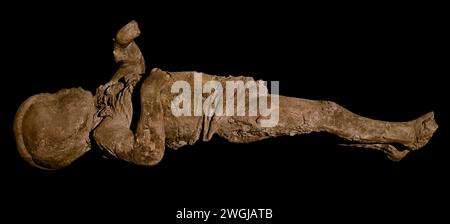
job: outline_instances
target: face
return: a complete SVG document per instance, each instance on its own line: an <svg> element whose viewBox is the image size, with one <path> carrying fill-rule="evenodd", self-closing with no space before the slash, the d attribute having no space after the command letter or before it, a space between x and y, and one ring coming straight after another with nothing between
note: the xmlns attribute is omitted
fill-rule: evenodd
<svg viewBox="0 0 450 224"><path fill-rule="evenodd" d="M20 107L16 114L14 126L17 147L22 157L29 163L34 166L44 169L58 169L66 166L82 155L90 149L90 145L89 134L93 127L93 120L96 110L92 94L80 88L73 88L71 89L63 89L54 94L47 93L35 95L27 99Z"/></svg>

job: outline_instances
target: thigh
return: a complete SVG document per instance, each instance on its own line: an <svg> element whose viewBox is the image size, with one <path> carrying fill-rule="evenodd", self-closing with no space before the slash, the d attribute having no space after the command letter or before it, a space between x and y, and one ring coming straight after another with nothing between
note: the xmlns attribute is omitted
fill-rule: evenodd
<svg viewBox="0 0 450 224"><path fill-rule="evenodd" d="M242 143L258 141L272 137L287 135L296 135L308 133L316 131L322 131L324 122L326 124L329 117L325 114L332 112L329 107L327 101L317 101L291 97L279 96L278 115L279 116L278 123L272 127L265 127L261 126L261 119L268 119L268 117L260 116L224 116L216 119L216 128L215 132L229 141Z"/></svg>

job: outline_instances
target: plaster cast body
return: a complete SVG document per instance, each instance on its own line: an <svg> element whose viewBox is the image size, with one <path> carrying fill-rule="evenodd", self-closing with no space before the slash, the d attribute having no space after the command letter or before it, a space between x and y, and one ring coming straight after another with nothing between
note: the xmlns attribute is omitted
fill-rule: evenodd
<svg viewBox="0 0 450 224"><path fill-rule="evenodd" d="M375 120L359 116L330 101L318 101L289 97L279 96L279 123L274 127L262 127L259 123L262 116L174 116L170 108L171 103L176 95L170 91L174 82L182 80L192 84L194 72L168 72L153 68L149 75L145 75L145 66L143 57L134 40L140 33L137 23L132 21L121 29L116 35L114 54L116 60L121 66L111 80L98 88L95 96L81 88L62 90L55 94L39 94L31 97L23 103L16 114L14 128L18 150L23 158L36 167L47 169L56 169L66 166L90 149L89 133L91 133L99 147L115 157L140 165L154 165L161 161L166 148L176 149L187 144L193 144L199 140L208 141L215 134L231 142L240 143L247 143L278 136L303 134L322 131L335 134L342 138L353 142L352 146L381 150L392 160L399 161L410 151L419 149L425 145L438 127L431 112L415 120L404 122L388 122ZM136 84L143 80L140 90L141 109L138 125L134 133L130 128L133 114L132 95ZM252 77L227 77L202 74L203 83L213 79L222 83L230 80L250 81ZM396 149L393 144L403 146L403 150Z"/></svg>

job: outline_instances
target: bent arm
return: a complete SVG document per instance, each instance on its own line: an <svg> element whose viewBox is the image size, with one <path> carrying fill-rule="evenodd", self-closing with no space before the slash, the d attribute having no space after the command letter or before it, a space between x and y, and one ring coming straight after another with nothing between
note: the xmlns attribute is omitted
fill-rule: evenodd
<svg viewBox="0 0 450 224"><path fill-rule="evenodd" d="M132 95L135 86L140 79L145 71L145 65L143 57L138 47L133 40L135 37L139 36L140 32L136 22L132 21L121 29L116 36L114 48L114 55L116 62L120 63L120 67L111 80L105 85L98 88L96 93L99 125L95 128L93 136L100 148L108 152L114 156L129 162L141 165L155 165L161 160L164 153L165 139L163 124L163 119L161 103L159 101L159 93L156 88L149 92L141 92L141 103L142 107L141 116L135 135L130 129L133 114L132 101ZM150 77L145 83L151 84L159 76L155 75L154 78Z"/></svg>
<svg viewBox="0 0 450 224"><path fill-rule="evenodd" d="M114 40L114 50L113 52L116 63L120 63L120 67L109 82L110 83L116 83L123 77L127 80L133 78L140 79L141 75L145 73L145 62L142 54L134 39L140 35L140 31L136 21L133 20L123 27L118 31Z"/></svg>
<svg viewBox="0 0 450 224"><path fill-rule="evenodd" d="M141 117L138 123L138 127L135 135L130 129L132 109L131 101L133 90L132 85L126 85L117 95L117 97L111 106L112 112L110 116L105 117L101 123L94 131L93 135L99 147L115 157L135 164L148 166L155 165L160 162L164 154L165 144L165 137L164 133L162 108L161 104L157 99L153 101L147 101L142 106Z"/></svg>

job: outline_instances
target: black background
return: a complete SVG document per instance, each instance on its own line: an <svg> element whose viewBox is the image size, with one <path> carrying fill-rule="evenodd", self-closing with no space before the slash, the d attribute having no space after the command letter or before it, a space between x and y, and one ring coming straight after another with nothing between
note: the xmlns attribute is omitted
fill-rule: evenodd
<svg viewBox="0 0 450 224"><path fill-rule="evenodd" d="M147 223L175 222L176 209L261 208L273 208L274 222L304 220L308 218L340 220L385 220L389 216L400 219L422 216L445 218L448 192L448 114L446 110L448 85L446 81L448 54L448 26L439 6L407 5L320 5L316 6L271 4L235 5L189 5L176 3L160 4L111 3L103 6L59 4L30 4L2 8L2 24L2 92L1 165L6 208L26 214L14 218L30 218L34 220L84 219L88 217L138 219ZM112 38L118 29L133 18L139 23L142 34L136 41L145 56L148 70L155 67L170 71L198 71L216 75L246 75L260 79L280 81L280 91L282 95L322 100L332 100L358 114L372 118L391 121L410 120L433 110L440 127L431 141L423 150L411 153L402 162L389 162L381 152L337 146L339 139L331 135L317 133L303 136L285 137L244 145L230 144L216 137L209 142L186 147L176 151L168 150L162 162L154 167L141 167L102 157L102 152L96 147L67 168L51 172L38 170L27 165L16 152L12 129L14 113L25 99L34 94L79 86L94 92L96 87L107 82L117 68L112 55Z"/></svg>

